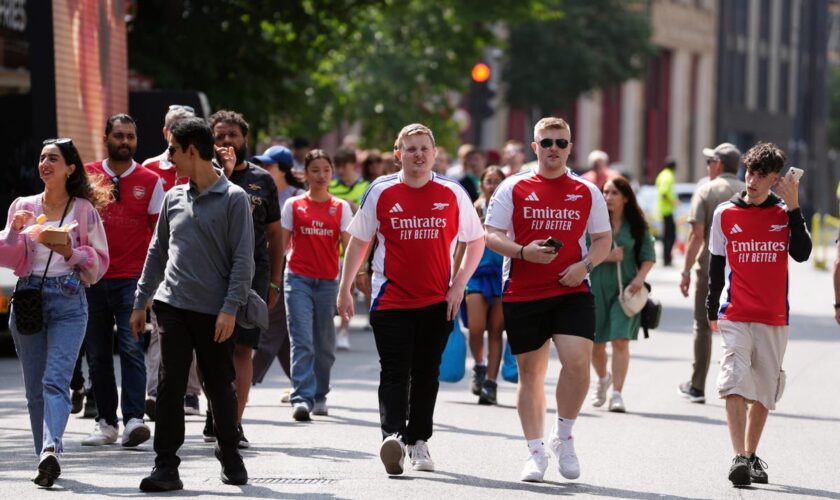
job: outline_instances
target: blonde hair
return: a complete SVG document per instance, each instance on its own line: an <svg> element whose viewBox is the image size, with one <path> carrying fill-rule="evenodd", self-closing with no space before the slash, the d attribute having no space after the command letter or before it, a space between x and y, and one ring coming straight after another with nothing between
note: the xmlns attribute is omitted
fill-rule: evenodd
<svg viewBox="0 0 840 500"><path fill-rule="evenodd" d="M430 139L434 148L435 144L435 140L432 132L429 128L422 124L416 123L405 125L399 133L395 142L394 149L398 149L402 145L402 141L408 136L422 134L427 135Z"/></svg>
<svg viewBox="0 0 840 500"><path fill-rule="evenodd" d="M609 158L606 152L599 150L593 150L588 156L588 163L590 167L594 166L596 162L602 161L605 165L609 163Z"/></svg>
<svg viewBox="0 0 840 500"><path fill-rule="evenodd" d="M568 123L564 119L556 117L544 117L538 121L534 127L534 136L535 140L541 131L551 129L562 129L568 130L571 136L571 129Z"/></svg>

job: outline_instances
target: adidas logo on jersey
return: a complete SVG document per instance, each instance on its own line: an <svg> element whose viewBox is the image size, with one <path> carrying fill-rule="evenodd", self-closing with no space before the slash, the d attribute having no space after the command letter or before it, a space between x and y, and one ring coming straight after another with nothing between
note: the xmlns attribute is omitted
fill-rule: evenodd
<svg viewBox="0 0 840 500"><path fill-rule="evenodd" d="M580 194L567 194L565 200L566 201L577 201L577 200L582 198L584 196Z"/></svg>
<svg viewBox="0 0 840 500"><path fill-rule="evenodd" d="M535 192L533 192L525 198L525 200L530 201L540 201L539 197L537 196Z"/></svg>
<svg viewBox="0 0 840 500"><path fill-rule="evenodd" d="M734 224L731 229L730 228L729 234L737 234L743 232L743 231L738 224Z"/></svg>
<svg viewBox="0 0 840 500"><path fill-rule="evenodd" d="M771 224L769 231L772 232L780 232L788 226L784 224Z"/></svg>
<svg viewBox="0 0 840 500"><path fill-rule="evenodd" d="M398 213L405 212L399 203L395 203L391 209L390 208L389 213Z"/></svg>

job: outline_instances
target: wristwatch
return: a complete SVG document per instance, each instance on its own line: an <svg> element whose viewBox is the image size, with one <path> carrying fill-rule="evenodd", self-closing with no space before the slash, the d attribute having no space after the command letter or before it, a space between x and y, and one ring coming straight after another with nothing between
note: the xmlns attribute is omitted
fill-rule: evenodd
<svg viewBox="0 0 840 500"><path fill-rule="evenodd" d="M591 273L594 267L591 261L588 257L588 256L584 258L582 262L583 262L586 268L587 273Z"/></svg>
<svg viewBox="0 0 840 500"><path fill-rule="evenodd" d="M690 271L687 271L685 270L681 272L681 276L685 278L691 277L690 276Z"/></svg>

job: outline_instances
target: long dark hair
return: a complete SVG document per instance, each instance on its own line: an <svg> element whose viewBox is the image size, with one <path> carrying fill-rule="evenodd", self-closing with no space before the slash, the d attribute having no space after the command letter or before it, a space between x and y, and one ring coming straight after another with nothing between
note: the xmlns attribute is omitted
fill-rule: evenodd
<svg viewBox="0 0 840 500"><path fill-rule="evenodd" d="M72 140L51 139L44 142L45 145L55 145L58 149L66 163L75 167L65 183L66 189L71 197L87 199L97 209L102 209L112 201L110 188L105 185L104 177L100 175L88 175L79 153Z"/></svg>
<svg viewBox="0 0 840 500"><path fill-rule="evenodd" d="M612 184L627 200L624 209L623 215L630 224L630 231L633 238L636 242L641 242L645 236L648 229L648 224L643 212L638 203L634 192L628 180L620 175L607 180L605 185Z"/></svg>
<svg viewBox="0 0 840 500"><path fill-rule="evenodd" d="M292 166L286 165L281 162L277 162L277 168L283 173L285 181L288 185L298 189L305 189L304 183L298 180L292 172Z"/></svg>

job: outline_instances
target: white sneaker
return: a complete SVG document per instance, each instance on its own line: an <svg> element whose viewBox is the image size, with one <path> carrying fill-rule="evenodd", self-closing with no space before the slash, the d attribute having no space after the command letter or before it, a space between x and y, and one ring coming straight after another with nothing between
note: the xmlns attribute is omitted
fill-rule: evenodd
<svg viewBox="0 0 840 500"><path fill-rule="evenodd" d="M607 396L607 390L611 384L612 380L612 375L608 372L606 381L602 383L599 378L596 383L596 387L593 391L591 397L591 402L592 406L596 407L600 407L606 402Z"/></svg>
<svg viewBox="0 0 840 500"><path fill-rule="evenodd" d="M610 398L608 411L613 412L624 413L626 412L626 408L621 394L619 392L618 394L614 393Z"/></svg>
<svg viewBox="0 0 840 500"><path fill-rule="evenodd" d="M408 454L413 470L420 471L434 472L435 468L428 449L428 445L425 441L419 440L413 445L408 445Z"/></svg>
<svg viewBox="0 0 840 500"><path fill-rule="evenodd" d="M87 437L82 440L82 446L101 446L114 443L117 441L118 433L117 427L108 424L103 420L96 423L94 431Z"/></svg>
<svg viewBox="0 0 840 500"><path fill-rule="evenodd" d="M400 439L395 436L388 436L382 443L380 449L380 457L388 475L399 475L403 473L404 467L403 468L406 451L405 446Z"/></svg>
<svg viewBox="0 0 840 500"><path fill-rule="evenodd" d="M132 417L126 425L123 432L122 443L122 447L135 447L149 439L151 435L150 428L146 425L142 419Z"/></svg>
<svg viewBox="0 0 840 500"><path fill-rule="evenodd" d="M346 351L350 350L349 332L345 329L341 329L338 333L336 337L336 346L337 350L342 351Z"/></svg>
<svg viewBox="0 0 840 500"><path fill-rule="evenodd" d="M545 453L536 453L530 455L522 471L520 480L526 482L542 482L548 466L549 458Z"/></svg>
<svg viewBox="0 0 840 500"><path fill-rule="evenodd" d="M289 404L290 400L290 389L285 389L282 394L281 399L281 403Z"/></svg>
<svg viewBox="0 0 840 500"><path fill-rule="evenodd" d="M556 435L556 426L549 441L549 445L552 451L558 459L558 469L562 476L567 479L577 479L580 475L580 465L574 449L574 440L571 436L568 440L561 439Z"/></svg>

